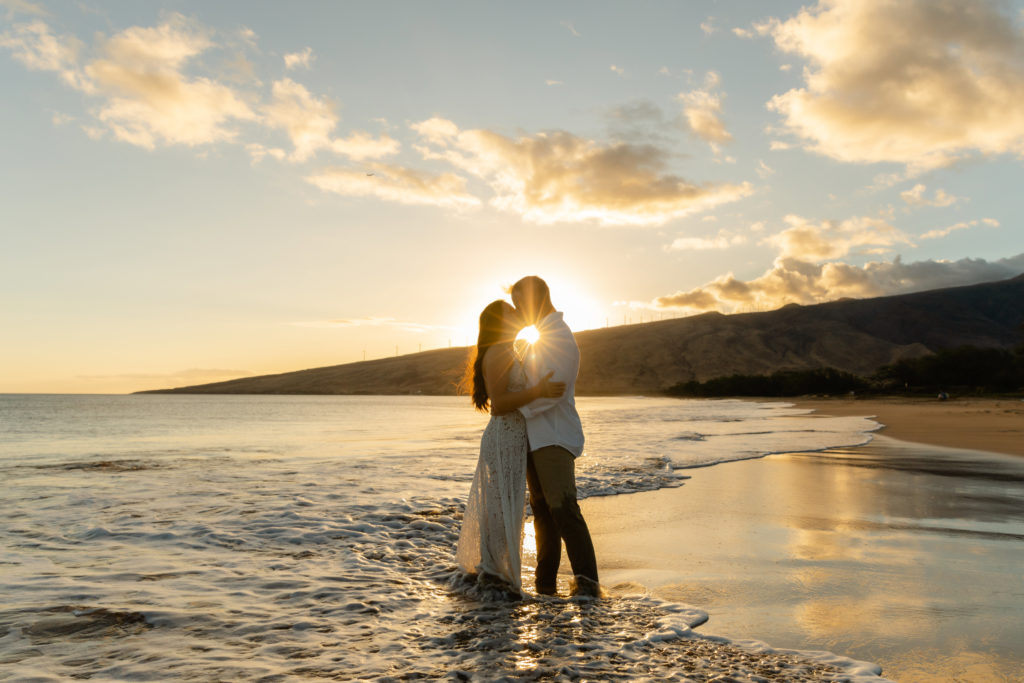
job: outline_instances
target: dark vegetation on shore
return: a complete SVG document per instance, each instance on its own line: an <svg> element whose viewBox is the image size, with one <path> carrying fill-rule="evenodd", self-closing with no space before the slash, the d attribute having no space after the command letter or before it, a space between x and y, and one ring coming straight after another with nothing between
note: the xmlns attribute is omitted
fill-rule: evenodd
<svg viewBox="0 0 1024 683"><path fill-rule="evenodd" d="M957 387L989 389L1013 384L1010 359L1021 340L1020 326L1024 321L1024 275L1009 280L872 299L842 300L808 306L791 304L774 311L726 315L711 313L661 321L581 331L575 335L582 355L576 390L578 395L662 395L689 387L690 395L791 395L868 391L857 380L873 386L926 391L961 391ZM445 348L407 355L156 391L151 393L377 395L453 395L466 367L468 348ZM977 352L956 352L962 347L973 347Z"/></svg>
<svg viewBox="0 0 1024 683"><path fill-rule="evenodd" d="M789 397L809 395L840 395L853 393L861 395L928 394L986 395L1024 392L1024 343L1013 350L965 346L918 358L902 360L894 364L882 366L870 376L861 376L832 368L778 371L768 375L731 375L702 382L692 381L671 386L666 393L671 396L688 397L719 397L734 396Z"/></svg>

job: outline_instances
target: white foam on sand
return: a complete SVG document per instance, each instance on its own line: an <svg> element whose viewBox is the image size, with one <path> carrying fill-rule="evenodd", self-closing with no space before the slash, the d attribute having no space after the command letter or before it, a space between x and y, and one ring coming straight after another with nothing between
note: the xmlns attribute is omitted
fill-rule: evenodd
<svg viewBox="0 0 1024 683"><path fill-rule="evenodd" d="M740 680L877 680L878 667L829 654L775 650L764 644L705 636L693 630L708 618L700 609L617 590L601 601L544 597L514 600L480 591L457 575L453 555L482 423L459 402L444 399L386 400L368 414L356 398L260 397L191 403L184 397L120 397L134 403L105 402L107 425L87 400L62 406L65 413L92 408L86 417L52 438L20 436L16 455L0 461L6 492L0 538L7 550L0 562L0 663L10 679L60 680L77 677L153 680L282 680L301 677L369 679L427 678L644 678L706 680L725 675ZM740 403L610 399L580 402L590 432L590 455L579 462L582 492L597 495L678 485L678 466L706 465L732 447L776 444L817 439L817 443L858 437L849 422L829 433L819 419L769 429L780 408L743 407ZM720 447L691 458L677 443L718 443ZM701 439L673 439L680 434L701 434ZM394 425L397 404L404 420Z"/></svg>

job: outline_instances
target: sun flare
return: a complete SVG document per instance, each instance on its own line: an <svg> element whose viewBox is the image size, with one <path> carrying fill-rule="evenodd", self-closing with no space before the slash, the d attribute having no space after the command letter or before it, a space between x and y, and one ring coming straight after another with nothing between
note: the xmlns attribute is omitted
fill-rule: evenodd
<svg viewBox="0 0 1024 683"><path fill-rule="evenodd" d="M531 345L537 342L540 336L539 332L535 326L531 325L522 329L516 337L516 342L521 340Z"/></svg>

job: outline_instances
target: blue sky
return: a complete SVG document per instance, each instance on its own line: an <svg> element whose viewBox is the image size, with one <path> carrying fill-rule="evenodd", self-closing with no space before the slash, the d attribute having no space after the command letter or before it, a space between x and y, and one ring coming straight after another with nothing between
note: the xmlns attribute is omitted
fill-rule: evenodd
<svg viewBox="0 0 1024 683"><path fill-rule="evenodd" d="M521 275L540 274L576 329L716 310L747 311L1001 279L1024 272L1018 193L1024 182L1024 17L1021 2L806 2L482 3L58 2L0 0L0 145L0 391L120 392L341 363L470 342L478 311Z"/></svg>

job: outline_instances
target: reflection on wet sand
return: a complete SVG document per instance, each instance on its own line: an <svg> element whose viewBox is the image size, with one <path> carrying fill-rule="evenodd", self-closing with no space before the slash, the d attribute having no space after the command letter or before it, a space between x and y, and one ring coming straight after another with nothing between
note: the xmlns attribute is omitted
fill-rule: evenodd
<svg viewBox="0 0 1024 683"><path fill-rule="evenodd" d="M648 586L655 595L705 608L712 617L705 631L735 638L758 638L777 646L829 650L882 664L886 675L901 681L961 678L965 680L1012 680L1024 666L1024 591L1019 570L1024 564L1024 459L910 444L881 437L867 447L779 456L697 470L683 488L640 494L623 500L597 499L585 501L606 581L636 581Z"/></svg>

